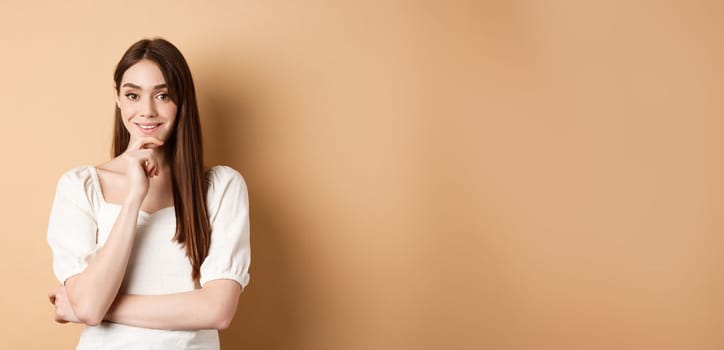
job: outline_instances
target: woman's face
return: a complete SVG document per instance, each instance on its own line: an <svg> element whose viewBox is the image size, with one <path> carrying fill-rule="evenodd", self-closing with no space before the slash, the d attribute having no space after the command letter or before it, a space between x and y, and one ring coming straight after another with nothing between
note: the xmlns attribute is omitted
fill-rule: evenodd
<svg viewBox="0 0 724 350"><path fill-rule="evenodd" d="M176 104L171 100L163 74L155 62L143 59L126 70L123 75L116 99L116 103L120 110L123 123L130 134L130 143L141 137L151 136L165 142L171 134L175 125L177 108Z"/></svg>

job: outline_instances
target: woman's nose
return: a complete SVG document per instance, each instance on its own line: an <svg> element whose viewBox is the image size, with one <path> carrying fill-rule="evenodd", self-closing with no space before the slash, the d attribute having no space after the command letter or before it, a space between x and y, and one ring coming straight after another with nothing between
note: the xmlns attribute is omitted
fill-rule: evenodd
<svg viewBox="0 0 724 350"><path fill-rule="evenodd" d="M146 117L154 117L156 114L155 106L152 99L150 98L146 98L141 104L141 116Z"/></svg>

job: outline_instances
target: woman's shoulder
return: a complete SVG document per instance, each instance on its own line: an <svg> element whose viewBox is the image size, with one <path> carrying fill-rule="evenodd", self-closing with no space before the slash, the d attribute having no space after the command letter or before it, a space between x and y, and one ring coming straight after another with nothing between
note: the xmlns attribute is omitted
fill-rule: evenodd
<svg viewBox="0 0 724 350"><path fill-rule="evenodd" d="M57 194L78 203L83 203L87 202L93 204L96 202L97 194L97 176L95 172L95 168L91 165L80 165L72 168L63 172L58 181L56 190Z"/></svg>
<svg viewBox="0 0 724 350"><path fill-rule="evenodd" d="M223 165L216 165L207 169L207 176L211 185L215 184L228 182L233 181L243 181L243 176L235 169L229 166Z"/></svg>
<svg viewBox="0 0 724 350"><path fill-rule="evenodd" d="M227 191L231 187L239 187L245 191L246 191L246 183L240 172L230 166L222 165L216 165L207 169L208 190L210 195Z"/></svg>
<svg viewBox="0 0 724 350"><path fill-rule="evenodd" d="M79 186L77 185L89 186L95 178L94 170L93 166L89 165L82 165L71 168L62 173L58 181L58 186Z"/></svg>

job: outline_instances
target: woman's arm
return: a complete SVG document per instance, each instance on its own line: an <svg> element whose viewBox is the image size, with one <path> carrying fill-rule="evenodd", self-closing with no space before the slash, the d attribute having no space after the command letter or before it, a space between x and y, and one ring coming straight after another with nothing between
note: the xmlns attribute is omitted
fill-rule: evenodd
<svg viewBox="0 0 724 350"><path fill-rule="evenodd" d="M105 320L137 327L178 330L191 329L222 329L227 327L234 316L242 287L248 283L248 270L250 262L248 209L248 202L245 185L241 176L230 168L218 168L216 186L218 192L212 192L212 203L221 203L215 216L214 227L210 250L201 268L201 289L188 292L154 296L148 295L118 295L107 313L102 316ZM56 321L66 321L75 322L73 310L61 307L68 304L61 299L67 294L63 290L51 292L51 302L55 301L56 309ZM226 192L225 200L218 199Z"/></svg>
<svg viewBox="0 0 724 350"><path fill-rule="evenodd" d="M231 322L235 314L241 289L240 285L236 281L220 279L207 282L203 288L187 292L162 295L119 295L106 315L105 319L109 321L137 327L173 330L226 329Z"/></svg>
<svg viewBox="0 0 724 350"><path fill-rule="evenodd" d="M151 137L146 137L135 141L126 152L121 155L128 164L126 176L129 186L127 195L107 240L104 245L88 263L87 267L82 272L67 279L64 283L70 305L75 315L85 324L95 326L101 322L115 299L124 277L134 242L136 226L141 205L148 191L149 185L149 178L157 174L156 161L153 155L153 151L149 146L160 146L163 142Z"/></svg>
<svg viewBox="0 0 724 350"><path fill-rule="evenodd" d="M224 329L228 327L235 314L241 289L238 283L232 280L221 280L208 281L203 288L188 292L160 295L118 295L105 316L105 320L136 327L175 330ZM55 321L61 323L71 322L80 323L85 323L75 315L73 309L70 305L65 287L61 286L50 292L49 297L50 303L56 306Z"/></svg>
<svg viewBox="0 0 724 350"><path fill-rule="evenodd" d="M138 214L140 207L140 200L126 202L122 207L107 241L89 263L84 271L65 280L65 286L70 306L75 314L83 323L93 326L99 324L116 297L124 276L133 245Z"/></svg>

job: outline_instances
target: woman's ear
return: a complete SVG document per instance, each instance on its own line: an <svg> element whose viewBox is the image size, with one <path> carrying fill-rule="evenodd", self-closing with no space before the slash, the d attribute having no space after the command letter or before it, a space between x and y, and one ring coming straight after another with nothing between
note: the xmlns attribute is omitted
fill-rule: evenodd
<svg viewBox="0 0 724 350"><path fill-rule="evenodd" d="M115 102L117 107L120 108L120 99L119 92L115 83L115 81L112 87L112 88L114 99Z"/></svg>

